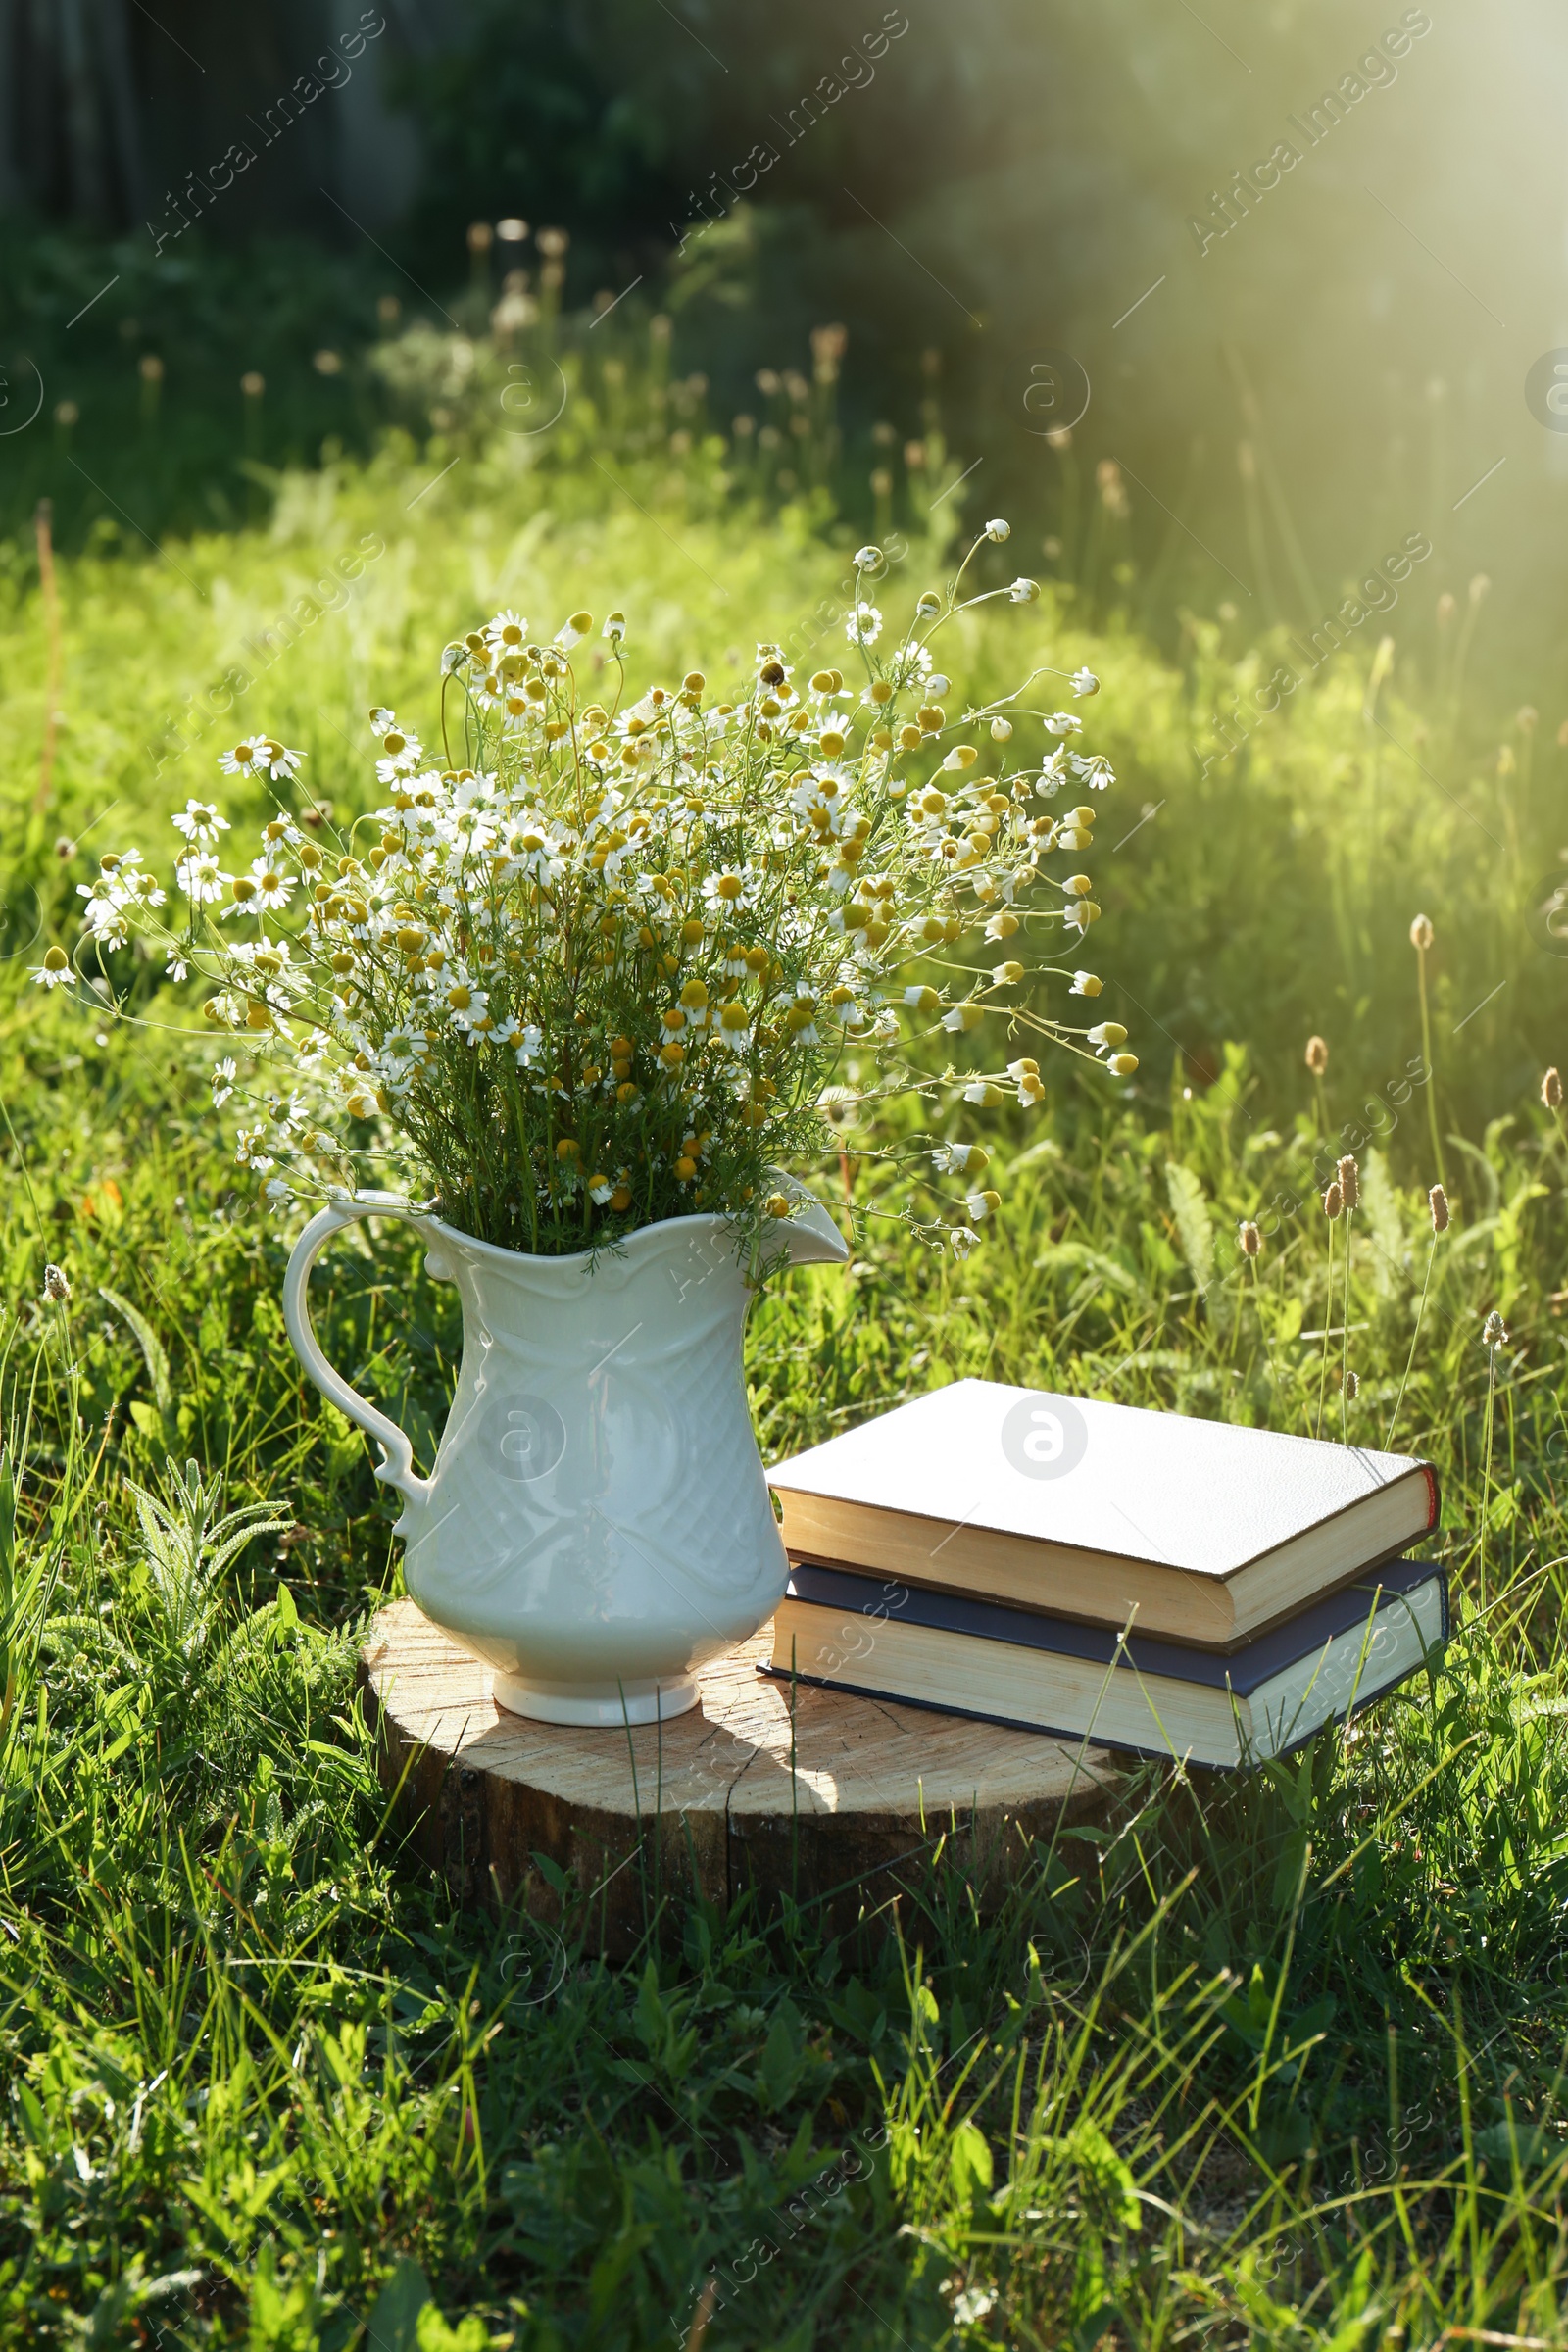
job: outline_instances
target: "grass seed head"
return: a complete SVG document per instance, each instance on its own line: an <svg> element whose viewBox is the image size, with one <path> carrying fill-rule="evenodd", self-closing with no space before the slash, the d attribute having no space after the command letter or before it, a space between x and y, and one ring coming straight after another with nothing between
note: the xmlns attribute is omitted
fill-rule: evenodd
<svg viewBox="0 0 1568 2352"><path fill-rule="evenodd" d="M1326 1040L1320 1035L1314 1033L1306 1042L1304 1056L1306 1067L1314 1077L1321 1078L1325 1073L1328 1065L1329 1050Z"/></svg>
<svg viewBox="0 0 1568 2352"><path fill-rule="evenodd" d="M1353 1154L1346 1154L1339 1159L1337 1171L1340 1192L1346 1211L1353 1210L1358 1204L1359 1198L1358 1175L1358 1163Z"/></svg>
<svg viewBox="0 0 1568 2352"><path fill-rule="evenodd" d="M1548 1067L1544 1075L1541 1086L1541 1099L1546 1107L1554 1109L1561 1105L1563 1095L1562 1084L1558 1068L1554 1065Z"/></svg>
<svg viewBox="0 0 1568 2352"><path fill-rule="evenodd" d="M1439 1236L1447 1229L1450 1219L1449 1206L1444 1186L1440 1183L1431 1187L1429 1193L1429 1204L1434 1234Z"/></svg>
<svg viewBox="0 0 1568 2352"><path fill-rule="evenodd" d="M1433 925L1429 917L1423 913L1418 913L1411 921L1409 933L1411 943L1422 955L1433 946L1435 934Z"/></svg>
<svg viewBox="0 0 1568 2352"><path fill-rule="evenodd" d="M1342 1189L1340 1183L1336 1180L1330 1182L1323 1196L1322 1206L1326 1218L1331 1221L1337 1220L1342 1212L1343 1202Z"/></svg>

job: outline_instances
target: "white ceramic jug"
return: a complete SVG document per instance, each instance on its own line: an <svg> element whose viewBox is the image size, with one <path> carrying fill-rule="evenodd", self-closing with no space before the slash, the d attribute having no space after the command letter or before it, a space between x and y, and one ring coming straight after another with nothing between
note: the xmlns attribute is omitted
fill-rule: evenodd
<svg viewBox="0 0 1568 2352"><path fill-rule="evenodd" d="M556 1257L524 1255L471 1239L391 1194L363 1193L333 1201L307 1224L291 1253L282 1296L287 1331L307 1372L330 1402L379 1441L386 1457L376 1473L402 1494L406 1589L431 1621L493 1667L496 1701L514 1712L564 1725L639 1724L678 1714L696 1703L695 1668L755 1633L783 1595L787 1564L750 1418L742 1367L742 1330L751 1297L732 1227L715 1214L672 1219L633 1233L619 1250ZM416 1476L408 1436L330 1367L314 1336L306 1294L311 1268L327 1239L351 1220L384 1214L406 1218L428 1241L427 1270L460 1288L465 1343L455 1396L429 1479ZM801 1193L796 1215L769 1230L793 1263L844 1261L849 1251L826 1210Z"/></svg>

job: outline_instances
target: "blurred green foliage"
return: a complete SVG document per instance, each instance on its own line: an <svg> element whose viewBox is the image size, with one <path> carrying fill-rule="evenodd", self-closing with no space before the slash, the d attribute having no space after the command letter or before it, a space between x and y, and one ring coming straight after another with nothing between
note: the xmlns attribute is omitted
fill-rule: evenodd
<svg viewBox="0 0 1568 2352"><path fill-rule="evenodd" d="M1560 24L1542 0L1493 20L1393 6L1373 20L1349 0L1282 0L1262 15L1234 0L1201 11L1121 0L1098 10L1013 0L846 12L812 0L779 18L730 0L684 0L681 8L522 9L485 0L465 40L401 85L435 158L417 218L421 275L458 252L466 221L514 212L571 230L570 301L654 278L682 235L684 362L709 373L725 408L746 405L752 375L830 319L850 330L857 422L885 414L909 430L922 349L936 346L973 455L985 454L993 495L1040 497L1054 471L1042 426L1077 414L1077 396L1042 411L1035 368L1068 353L1092 387L1078 439L1091 464L1111 457L1142 481L1137 527L1145 563L1173 513L1185 526L1184 574L1205 600L1234 596L1251 623L1313 624L1392 537L1426 529L1451 580L1490 573L1525 659L1549 659L1567 616L1554 551L1564 480L1559 443L1524 404L1527 368L1561 340L1560 198L1553 160L1564 61ZM1284 142L1299 159L1259 187L1252 168Z"/></svg>

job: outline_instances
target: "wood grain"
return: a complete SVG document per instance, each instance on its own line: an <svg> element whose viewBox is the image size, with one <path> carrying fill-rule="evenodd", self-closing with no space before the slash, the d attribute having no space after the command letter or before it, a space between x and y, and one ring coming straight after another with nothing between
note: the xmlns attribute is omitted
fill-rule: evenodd
<svg viewBox="0 0 1568 2352"><path fill-rule="evenodd" d="M941 1845L989 1903L999 1896L1036 1839L1106 1804L1115 1777L1104 1750L776 1680L759 1673L771 1648L768 1629L700 1673L700 1706L669 1724L613 1732L540 1725L497 1708L488 1668L451 1642L408 1600L378 1614L360 1659L368 1715L381 1727L381 1770L415 1846L463 1900L500 1907L521 1901L532 1916L552 1922L562 1907L535 1862L541 1854L587 1899L594 1940L611 1957L623 1957L639 1940L661 1893L679 1902L696 1895L723 1910L750 1887L767 1911L782 1894L824 1908L833 1933L894 1897Z"/></svg>

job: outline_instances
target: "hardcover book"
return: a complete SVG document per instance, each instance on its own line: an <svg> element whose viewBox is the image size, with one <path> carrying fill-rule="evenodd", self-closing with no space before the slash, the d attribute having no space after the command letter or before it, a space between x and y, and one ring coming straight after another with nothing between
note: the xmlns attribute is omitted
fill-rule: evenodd
<svg viewBox="0 0 1568 2352"><path fill-rule="evenodd" d="M793 1568L788 1592L774 1618L770 1674L836 1689L1200 1764L1231 1768L1287 1752L1327 1724L1384 1694L1422 1666L1448 1633L1447 1587L1443 1570L1425 1563L1397 1562L1355 1582L1226 1657L1134 1632L1127 1634L802 1561Z"/></svg>
<svg viewBox="0 0 1568 2352"><path fill-rule="evenodd" d="M1287 1435L966 1379L917 1399L778 1465L770 1472L790 1559L825 1562L1116 1628L1134 1612L1141 1632L1218 1650L1230 1649L1381 1562L1398 1557L1436 1527L1440 1505L1435 1470L1422 1460Z"/></svg>

